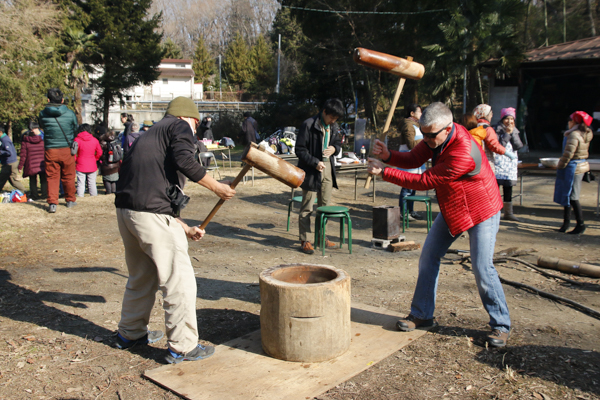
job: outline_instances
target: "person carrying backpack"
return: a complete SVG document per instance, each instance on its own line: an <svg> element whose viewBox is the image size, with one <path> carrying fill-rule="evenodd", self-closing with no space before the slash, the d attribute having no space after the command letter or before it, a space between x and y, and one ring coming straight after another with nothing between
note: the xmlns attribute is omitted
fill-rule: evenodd
<svg viewBox="0 0 600 400"><path fill-rule="evenodd" d="M118 139L116 139L113 133L109 131L108 132L104 126L98 126L95 131L96 136L99 137L100 146L102 150L102 154L99 161L100 165L100 170L104 186L106 191L105 195L114 194L116 191L116 184L119 178L120 161L122 156L119 152L121 148Z"/></svg>

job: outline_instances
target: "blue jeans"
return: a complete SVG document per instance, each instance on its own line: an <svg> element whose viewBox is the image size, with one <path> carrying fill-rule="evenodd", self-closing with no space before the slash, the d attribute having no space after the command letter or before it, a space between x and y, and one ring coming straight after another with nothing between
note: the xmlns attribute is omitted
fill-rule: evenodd
<svg viewBox="0 0 600 400"><path fill-rule="evenodd" d="M405 196L413 196L416 194L416 190L409 189L402 187L400 192L399 199L399 204L401 212L403 212L403 200ZM411 213L413 212L414 208L414 202L412 201L407 201L407 210Z"/></svg>
<svg viewBox="0 0 600 400"><path fill-rule="evenodd" d="M503 332L509 332L511 326L509 313L503 289L496 270L493 264L493 256L496 237L499 228L500 212L470 229L469 230L470 251L473 271L481 300L490 317L489 325L493 329L497 329ZM450 233L447 225L441 213L436 218L424 244L419 262L419 272L416 286L411 306L411 314L420 319L432 319L434 313L440 266L440 261L452 244L460 235L453 237Z"/></svg>

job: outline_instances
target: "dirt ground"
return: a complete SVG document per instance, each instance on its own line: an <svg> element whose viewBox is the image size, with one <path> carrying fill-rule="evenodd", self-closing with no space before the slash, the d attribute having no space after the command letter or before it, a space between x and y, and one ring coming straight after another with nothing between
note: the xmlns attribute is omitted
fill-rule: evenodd
<svg viewBox="0 0 600 400"><path fill-rule="evenodd" d="M56 214L47 214L44 202L0 205L0 399L177 399L176 395L141 377L143 372L164 364L165 340L147 347L124 352L113 347L127 273L123 249L116 222L112 196L105 196L102 189L98 197L84 197L74 209L67 209L62 198ZM489 329L469 263L459 263L461 255L447 254L440 276L436 314L440 327L318 398L329 399L600 399L600 321L568 306L504 284L514 328L507 348L487 349L483 340ZM237 197L224 205L207 228L207 235L199 242L189 242L198 288L197 310L200 340L217 345L259 329L260 298L257 275L265 268L288 263L314 263L331 265L346 270L352 278L352 299L359 302L408 314L421 250L393 253L371 248L373 205L397 205L399 188L378 180L375 204L369 191L359 185L357 202L354 198L354 173L341 175L340 190L334 191L335 204L350 207L353 227L353 255L346 248L328 250L325 256L299 253L297 215L293 214L290 232L285 230L290 189L258 172L254 184L239 185ZM561 224L562 209L552 202L553 177L527 177L523 205L514 207L521 222L502 222L496 246L497 253L514 247L529 252L520 259L535 263L539 254L600 265L600 223L595 214L597 183L583 183L582 203L588 228L583 236L561 234L554 231ZM517 262L496 264L501 276L600 310L600 283L595 279L554 273L577 281L580 285L546 277ZM213 194L193 184L185 187L192 200L182 215L191 223L200 223L218 200ZM422 244L426 236L426 224L421 221L412 223L405 237ZM165 330L160 294L151 318L150 328ZM468 250L468 236L461 236L452 249ZM337 222L328 224L329 238L337 242ZM221 170L232 178L240 169ZM416 211L424 211L423 204L417 203Z"/></svg>

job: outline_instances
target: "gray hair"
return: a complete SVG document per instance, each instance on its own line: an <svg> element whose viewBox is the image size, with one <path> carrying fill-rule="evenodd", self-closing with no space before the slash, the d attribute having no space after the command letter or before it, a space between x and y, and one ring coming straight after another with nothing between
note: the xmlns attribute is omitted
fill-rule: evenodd
<svg viewBox="0 0 600 400"><path fill-rule="evenodd" d="M420 127L430 127L434 125L440 126L444 126L449 124L453 122L453 118L452 113L448 107L444 104L440 102L430 103L422 112L422 115L419 121Z"/></svg>
<svg viewBox="0 0 600 400"><path fill-rule="evenodd" d="M131 128L131 130L132 134L134 132L138 132L140 129L139 124L137 122L133 122Z"/></svg>

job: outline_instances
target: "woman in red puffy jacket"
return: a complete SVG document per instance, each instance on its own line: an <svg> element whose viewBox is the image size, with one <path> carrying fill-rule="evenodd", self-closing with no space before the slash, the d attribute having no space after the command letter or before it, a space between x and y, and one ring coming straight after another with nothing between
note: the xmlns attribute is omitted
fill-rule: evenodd
<svg viewBox="0 0 600 400"><path fill-rule="evenodd" d="M102 149L99 142L90 132L93 128L88 124L82 124L78 129L78 133L75 140L78 144L78 152L76 156L77 196L84 197L86 181L90 196L97 196L96 180L97 174L97 162L100 158L102 154Z"/></svg>
<svg viewBox="0 0 600 400"><path fill-rule="evenodd" d="M47 182L45 170L44 153L44 143L42 134L37 123L32 121L29 125L29 131L23 136L22 140L18 170L23 172L23 177L29 177L30 185L30 198L34 200L43 199L47 198ZM38 192L38 177L40 182L41 197Z"/></svg>

